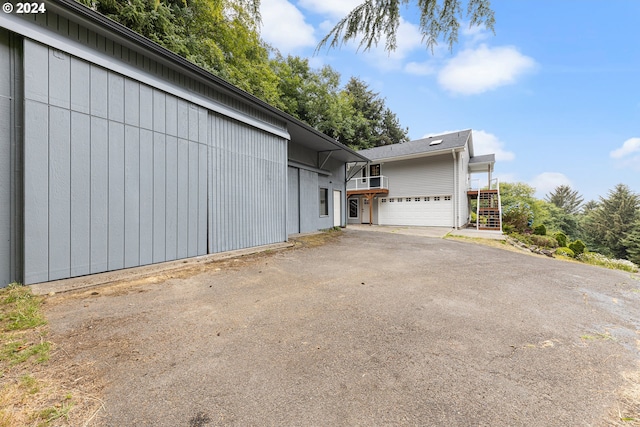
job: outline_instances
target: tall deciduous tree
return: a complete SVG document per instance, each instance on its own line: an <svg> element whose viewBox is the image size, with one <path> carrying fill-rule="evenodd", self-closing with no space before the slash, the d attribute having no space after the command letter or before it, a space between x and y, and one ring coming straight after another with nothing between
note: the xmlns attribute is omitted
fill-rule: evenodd
<svg viewBox="0 0 640 427"><path fill-rule="evenodd" d="M396 49L396 36L400 22L400 8L415 2L408 0L366 0L338 22L335 26L321 41L316 50L326 46L334 48L352 40L360 39L359 46L365 50L377 45L384 38L385 50L390 52ZM489 29L493 30L495 21L494 13L490 6L490 0L416 0L420 13L420 20L419 27L426 45L431 49L436 44L438 39L445 39L451 49L458 40L458 34L460 26L460 20L469 20L470 26L476 26L483 25ZM466 10L462 7L466 2Z"/></svg>
<svg viewBox="0 0 640 427"><path fill-rule="evenodd" d="M588 214L584 224L585 236L589 246L604 254L622 259L629 258L629 235L634 232L636 225L640 220L640 196L631 191L629 187L623 184L618 184L609 194L607 198L600 197L600 204Z"/></svg>
<svg viewBox="0 0 640 427"><path fill-rule="evenodd" d="M78 0L84 4L131 29L229 82L275 106L280 107L276 76L270 65L269 56L269 49L260 38L258 30L259 25L258 0Z"/></svg>
<svg viewBox="0 0 640 427"><path fill-rule="evenodd" d="M559 208L564 210L567 214L577 214L584 199L578 192L577 190L572 190L570 186L566 185L559 185L551 192L544 197L546 201L553 204Z"/></svg>

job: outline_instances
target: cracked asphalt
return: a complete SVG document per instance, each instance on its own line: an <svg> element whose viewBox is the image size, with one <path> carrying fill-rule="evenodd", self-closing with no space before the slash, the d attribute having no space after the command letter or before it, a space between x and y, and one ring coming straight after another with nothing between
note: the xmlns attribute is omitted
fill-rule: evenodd
<svg viewBox="0 0 640 427"><path fill-rule="evenodd" d="M91 422L101 426L401 426L609 426L625 382L623 374L638 371L640 328L640 281L637 275L453 240L346 229L320 246L303 242L291 249L211 263L202 267L48 297L46 304L52 339L82 372L83 368L102 379L104 407Z"/></svg>

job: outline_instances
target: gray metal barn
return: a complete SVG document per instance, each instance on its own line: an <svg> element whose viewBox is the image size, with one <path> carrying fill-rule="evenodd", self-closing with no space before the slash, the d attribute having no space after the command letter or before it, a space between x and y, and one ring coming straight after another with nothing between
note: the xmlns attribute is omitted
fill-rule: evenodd
<svg viewBox="0 0 640 427"><path fill-rule="evenodd" d="M285 241L288 235L346 224L345 162L367 161L362 156L295 119L72 0L47 1L47 13L30 15L0 14L0 287L15 280L29 284Z"/></svg>

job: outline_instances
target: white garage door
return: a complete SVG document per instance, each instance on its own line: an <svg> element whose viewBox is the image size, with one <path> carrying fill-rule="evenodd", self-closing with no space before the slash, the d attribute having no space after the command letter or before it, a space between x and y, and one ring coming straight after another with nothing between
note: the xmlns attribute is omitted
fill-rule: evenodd
<svg viewBox="0 0 640 427"><path fill-rule="evenodd" d="M442 196L422 196L395 198L378 198L378 221L380 225L400 225L423 226L440 226L453 227L453 201L450 195Z"/></svg>

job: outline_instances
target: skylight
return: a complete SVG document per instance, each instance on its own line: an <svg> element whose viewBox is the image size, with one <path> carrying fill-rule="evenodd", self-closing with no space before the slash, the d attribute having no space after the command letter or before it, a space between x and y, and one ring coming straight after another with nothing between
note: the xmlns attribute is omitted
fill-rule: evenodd
<svg viewBox="0 0 640 427"><path fill-rule="evenodd" d="M443 140L441 139L437 139L439 140L435 140L429 143L431 144L428 145L432 146L441 144Z"/></svg>

